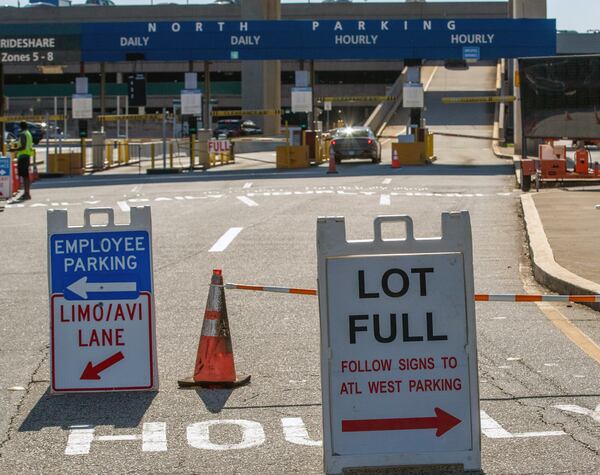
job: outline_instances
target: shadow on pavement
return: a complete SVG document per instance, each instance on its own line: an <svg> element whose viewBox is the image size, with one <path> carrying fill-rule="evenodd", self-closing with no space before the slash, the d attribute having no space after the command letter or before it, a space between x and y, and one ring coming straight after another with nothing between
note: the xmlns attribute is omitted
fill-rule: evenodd
<svg viewBox="0 0 600 475"><path fill-rule="evenodd" d="M137 427L157 394L157 392L128 392L52 395L47 390L27 416L19 428L19 432L32 431L38 431L47 427L60 427L66 429L74 425L109 425L118 428Z"/></svg>
<svg viewBox="0 0 600 475"><path fill-rule="evenodd" d="M344 163L337 166L338 174L326 174L327 168L323 166L297 170L261 169L255 171L247 170L237 170L218 172L199 172L162 176L150 176L146 175L132 176L127 174L104 176L97 175L91 176L54 179L46 179L36 182L33 186L34 190L39 189L125 185L155 183L206 182L245 180L321 178L341 178L351 176L440 176L485 176L512 175L514 171L511 163L475 165L466 165L434 164L426 166L404 166L398 169L391 169L388 164L376 165L361 163Z"/></svg>
<svg viewBox="0 0 600 475"><path fill-rule="evenodd" d="M218 413L222 411L233 390L231 389L210 389L200 388L195 390L199 397L204 403L208 411L212 413Z"/></svg>
<svg viewBox="0 0 600 475"><path fill-rule="evenodd" d="M458 97L462 98L486 96L492 96L496 95L496 91L433 91L426 94L426 104L427 110L426 117L428 126L488 126L493 123L494 108L494 104L486 103L469 103L447 104L442 104L442 98L447 97Z"/></svg>

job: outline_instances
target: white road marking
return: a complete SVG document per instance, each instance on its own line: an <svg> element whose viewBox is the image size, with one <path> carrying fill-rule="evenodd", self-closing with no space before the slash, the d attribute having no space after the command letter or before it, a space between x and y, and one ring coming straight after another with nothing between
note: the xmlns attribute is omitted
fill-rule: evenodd
<svg viewBox="0 0 600 475"><path fill-rule="evenodd" d="M209 250L208 252L220 252L224 251L237 236L243 229L242 227L232 227L221 236Z"/></svg>
<svg viewBox="0 0 600 475"><path fill-rule="evenodd" d="M99 441L126 441L141 440L141 435L111 435L107 436L98 436L94 438L94 440Z"/></svg>
<svg viewBox="0 0 600 475"><path fill-rule="evenodd" d="M438 66L435 66L428 80L428 81L424 87L424 91L428 91L428 90L433 79L438 69Z"/></svg>
<svg viewBox="0 0 600 475"><path fill-rule="evenodd" d="M129 212L130 210L130 208L128 204L124 201L118 201L117 203L120 209L124 212Z"/></svg>
<svg viewBox="0 0 600 475"><path fill-rule="evenodd" d="M596 406L595 410L591 410L577 405L566 404L568 405L558 405L552 406L563 411L568 412L589 416L595 421L600 423L600 405Z"/></svg>
<svg viewBox="0 0 600 475"><path fill-rule="evenodd" d="M503 428L501 425L488 415L485 411L481 410L480 412L481 426L481 431L486 437L495 439L510 438L546 437L549 436L558 436L567 435L562 431L548 431L534 432L512 433Z"/></svg>
<svg viewBox="0 0 600 475"><path fill-rule="evenodd" d="M70 431L67 442L67 446L65 450L65 455L81 455L88 454L90 450L91 444L94 438L94 433L95 429L94 426L88 425L81 425L77 426L70 426Z"/></svg>
<svg viewBox="0 0 600 475"><path fill-rule="evenodd" d="M248 182L244 184L243 187L245 189L251 188L253 184L252 182Z"/></svg>
<svg viewBox="0 0 600 475"><path fill-rule="evenodd" d="M390 206L391 204L391 199L390 195L384 194L383 193L380 197L380 202L379 204L383 206Z"/></svg>
<svg viewBox="0 0 600 475"><path fill-rule="evenodd" d="M258 206L258 203L257 203L251 199L245 196L237 196L236 198L245 204L250 207Z"/></svg>
<svg viewBox="0 0 600 475"><path fill-rule="evenodd" d="M261 424L257 422L248 420L209 420L190 425L187 429L187 439L190 446L201 449L220 451L239 449L246 449L262 445L265 441L265 435L264 430ZM242 431L242 439L239 443L227 444L218 444L210 441L210 428L217 425L237 425Z"/></svg>
<svg viewBox="0 0 600 475"><path fill-rule="evenodd" d="M544 366L551 367L558 367L558 364L556 363L544 363Z"/></svg>
<svg viewBox="0 0 600 475"><path fill-rule="evenodd" d="M387 185L391 183L392 179L391 178L387 178L382 181L382 184Z"/></svg>
<svg viewBox="0 0 600 475"><path fill-rule="evenodd" d="M504 320L508 317L494 317L491 319L496 320Z"/></svg>
<svg viewBox="0 0 600 475"><path fill-rule="evenodd" d="M281 421L283 429L285 440L293 444L317 447L322 447L322 441L315 441L310 439L308 432L303 422L302 418L282 418Z"/></svg>
<svg viewBox="0 0 600 475"><path fill-rule="evenodd" d="M508 361L520 361L523 359L520 357L509 357L505 359Z"/></svg>
<svg viewBox="0 0 600 475"><path fill-rule="evenodd" d="M143 424L142 443L142 450L146 452L150 452L167 451L167 446L166 423L162 422L150 422Z"/></svg>
<svg viewBox="0 0 600 475"><path fill-rule="evenodd" d="M142 451L147 452L154 452L167 451L167 430L166 423L162 422L149 422L142 425L142 434L128 434L116 435L94 436L95 426L91 425L78 425L70 426L70 431L65 451L65 455L84 455L90 453L92 441L101 442L130 441L142 440Z"/></svg>

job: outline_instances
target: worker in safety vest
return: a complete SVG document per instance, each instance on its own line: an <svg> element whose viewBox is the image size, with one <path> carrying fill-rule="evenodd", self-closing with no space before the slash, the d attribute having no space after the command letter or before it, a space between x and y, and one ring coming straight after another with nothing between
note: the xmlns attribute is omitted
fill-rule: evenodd
<svg viewBox="0 0 600 475"><path fill-rule="evenodd" d="M31 158L33 155L33 139L31 133L28 129L28 124L24 121L19 124L20 129L19 138L19 144L17 150L17 164L18 176L23 180L24 192L20 199L24 200L31 200L30 189L30 183L29 170Z"/></svg>

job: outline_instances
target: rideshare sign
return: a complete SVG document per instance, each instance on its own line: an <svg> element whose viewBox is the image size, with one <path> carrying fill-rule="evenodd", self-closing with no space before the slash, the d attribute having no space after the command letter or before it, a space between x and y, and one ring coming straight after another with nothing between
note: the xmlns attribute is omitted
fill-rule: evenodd
<svg viewBox="0 0 600 475"><path fill-rule="evenodd" d="M158 388L154 328L150 208L131 208L131 225L115 225L113 209L85 209L84 227L67 227L67 211L51 210L48 215L48 243L51 331L51 354L52 392L132 390L149 390ZM91 214L108 215L108 226L91 226Z"/></svg>
<svg viewBox="0 0 600 475"><path fill-rule="evenodd" d="M233 57L243 60L296 59L402 59L417 58L437 60L462 59L465 47L476 47L480 49L480 59L491 59L551 55L556 54L556 21L543 19L438 19L434 20L359 20L231 21L195 21L115 23L90 23L82 25L82 60L87 61L124 61L129 53L143 54L146 60L164 61L185 60L229 60Z"/></svg>

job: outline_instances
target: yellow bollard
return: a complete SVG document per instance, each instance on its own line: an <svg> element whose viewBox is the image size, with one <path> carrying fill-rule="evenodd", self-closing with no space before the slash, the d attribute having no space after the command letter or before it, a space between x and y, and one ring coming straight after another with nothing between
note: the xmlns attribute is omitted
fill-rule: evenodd
<svg viewBox="0 0 600 475"><path fill-rule="evenodd" d="M117 161L121 166L123 163L123 143L120 139L117 143Z"/></svg>
<svg viewBox="0 0 600 475"><path fill-rule="evenodd" d="M113 153L113 146L114 145L107 141L106 146L106 154L107 168L111 168L112 167Z"/></svg>
<svg viewBox="0 0 600 475"><path fill-rule="evenodd" d="M125 163L128 164L130 159L130 154L129 141L127 140L124 141L125 151Z"/></svg>
<svg viewBox="0 0 600 475"><path fill-rule="evenodd" d="M172 168L173 168L173 155L174 149L172 140L169 144L169 167Z"/></svg>
<svg viewBox="0 0 600 475"><path fill-rule="evenodd" d="M153 143L151 143L151 150L150 148L151 156L151 168L154 169L155 167L155 144Z"/></svg>

